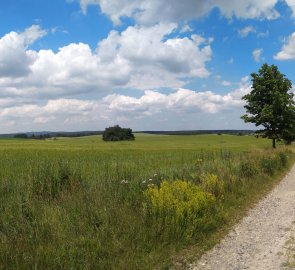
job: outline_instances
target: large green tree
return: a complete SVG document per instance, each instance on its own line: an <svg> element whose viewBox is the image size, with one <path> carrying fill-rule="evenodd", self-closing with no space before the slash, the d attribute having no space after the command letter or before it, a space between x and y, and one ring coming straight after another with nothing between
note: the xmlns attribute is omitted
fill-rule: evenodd
<svg viewBox="0 0 295 270"><path fill-rule="evenodd" d="M263 64L257 73L251 73L252 81L252 89L250 93L241 98L246 101L245 110L246 108L246 114L241 117L245 122L253 123L258 127L263 127L263 129L256 131L266 137L272 139L272 145L274 149L276 146L276 140L290 140L294 139L295 117L295 107L293 98L294 94L290 91L292 87L292 82L288 79L279 71L277 66L273 65Z"/></svg>
<svg viewBox="0 0 295 270"><path fill-rule="evenodd" d="M132 129L128 128L122 128L118 125L114 125L116 126L106 128L102 135L102 139L105 141L112 141L131 140L135 140L135 137L133 133L132 134Z"/></svg>

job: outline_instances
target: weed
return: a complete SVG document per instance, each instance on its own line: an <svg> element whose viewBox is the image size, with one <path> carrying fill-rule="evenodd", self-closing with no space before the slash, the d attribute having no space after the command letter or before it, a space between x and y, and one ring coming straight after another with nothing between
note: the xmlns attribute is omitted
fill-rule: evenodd
<svg viewBox="0 0 295 270"><path fill-rule="evenodd" d="M201 188L189 182L180 180L176 180L172 182L163 181L159 188L154 186L147 189L146 194L149 204L149 209L150 215L154 220L154 222L162 226L161 234L187 239L193 237L195 233L201 230L203 225L209 222L210 218L208 218L216 212L215 206L216 200L212 194L202 191ZM168 230L168 232L163 232L163 230Z"/></svg>
<svg viewBox="0 0 295 270"><path fill-rule="evenodd" d="M223 180L218 179L217 175L216 175L208 173L206 174L204 174L201 178L201 186L203 189L203 190L216 196L217 197L218 197L224 194L224 184Z"/></svg>
<svg viewBox="0 0 295 270"><path fill-rule="evenodd" d="M239 177L246 178L251 178L255 176L258 172L258 168L255 162L256 161L250 160L243 160L239 163L238 168L238 173Z"/></svg>

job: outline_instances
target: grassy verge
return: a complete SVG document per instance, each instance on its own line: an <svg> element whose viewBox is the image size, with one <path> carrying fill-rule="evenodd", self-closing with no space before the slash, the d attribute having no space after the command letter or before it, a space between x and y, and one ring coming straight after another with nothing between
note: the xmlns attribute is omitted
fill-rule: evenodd
<svg viewBox="0 0 295 270"><path fill-rule="evenodd" d="M148 151L147 141L138 143L144 147L139 150L124 145L113 152L115 144L105 145L103 149L92 149L90 140L82 142L85 147L70 148L74 141L62 143L54 141L52 146L47 142L41 147L39 141L34 149L34 141L20 149L15 146L18 142L13 141L1 149L0 178L0 268L5 269L139 269L168 268L176 262L179 267L217 242L233 223L259 198L276 183L293 162L293 154L286 150L246 152L245 148L252 138L247 138L245 145L234 145L232 150L218 149L205 150L188 146L188 150L180 147L188 141L171 141L171 137L167 136L164 143L172 147L155 150L158 144L151 141ZM216 136L207 141L225 140ZM193 138L189 137L189 143L194 143Z"/></svg>
<svg viewBox="0 0 295 270"><path fill-rule="evenodd" d="M199 241L191 245L175 250L173 261L170 265L175 269L187 269L189 264L197 260L208 250L218 243L228 234L232 227L234 225L246 215L249 210L253 207L275 187L283 178L293 165L295 161L295 157L294 154L289 154L289 161L287 166L281 170L277 171L272 176L264 174L257 176L253 179L254 181L249 182L241 188L237 188L235 192L226 198L224 202L224 207L227 213L227 216L222 225L215 231L203 238Z"/></svg>

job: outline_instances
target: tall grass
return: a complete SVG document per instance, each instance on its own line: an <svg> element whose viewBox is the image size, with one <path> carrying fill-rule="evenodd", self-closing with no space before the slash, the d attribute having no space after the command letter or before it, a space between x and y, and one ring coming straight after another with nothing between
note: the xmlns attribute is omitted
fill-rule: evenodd
<svg viewBox="0 0 295 270"><path fill-rule="evenodd" d="M231 218L232 209L253 191L259 189L278 172L285 170L288 166L293 153L286 151L269 152L263 151L245 153L240 151L218 150L205 151L171 149L159 151L124 149L115 151L82 149L74 150L69 148L61 150L32 148L24 150L11 147L0 151L0 269L151 269L158 266L165 267L171 263L171 255L177 250L192 244L202 246L202 241L224 226Z"/></svg>

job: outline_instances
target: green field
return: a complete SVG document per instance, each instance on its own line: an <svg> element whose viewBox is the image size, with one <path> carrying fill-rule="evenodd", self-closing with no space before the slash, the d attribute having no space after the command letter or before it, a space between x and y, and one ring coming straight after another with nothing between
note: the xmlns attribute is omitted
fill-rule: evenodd
<svg viewBox="0 0 295 270"><path fill-rule="evenodd" d="M0 139L0 269L140 269L167 268L181 257L181 261L191 256L192 252L197 256L216 242L236 217L276 182L280 173L284 173L292 163L293 155L282 143L275 151L271 150L271 141L251 136L207 135L177 136L136 134L136 141L124 142L103 142L100 136L74 138L62 138L43 140Z"/></svg>
<svg viewBox="0 0 295 270"><path fill-rule="evenodd" d="M41 149L48 150L52 149L59 150L108 150L112 151L121 150L157 150L161 151L178 150L206 150L211 149L246 150L260 148L268 148L271 143L271 141L267 139L258 139L253 136L216 135L160 135L136 134L136 141L128 141L111 143L107 143L101 140L101 136L94 136L74 138L62 138L43 140L13 139L0 139L0 145L2 149L6 148L13 149L30 149L37 150Z"/></svg>

